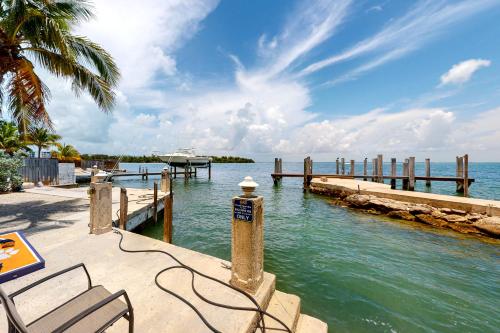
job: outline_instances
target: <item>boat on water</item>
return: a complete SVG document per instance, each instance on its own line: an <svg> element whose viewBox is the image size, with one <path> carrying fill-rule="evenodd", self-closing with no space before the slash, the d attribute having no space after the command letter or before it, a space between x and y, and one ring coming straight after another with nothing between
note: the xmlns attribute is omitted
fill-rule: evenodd
<svg viewBox="0 0 500 333"><path fill-rule="evenodd" d="M184 167L188 166L195 167L206 167L212 160L212 158L208 156L204 156L196 155L194 148L182 148L184 149L179 149L175 152L170 154L163 154L157 155L162 161L173 167Z"/></svg>

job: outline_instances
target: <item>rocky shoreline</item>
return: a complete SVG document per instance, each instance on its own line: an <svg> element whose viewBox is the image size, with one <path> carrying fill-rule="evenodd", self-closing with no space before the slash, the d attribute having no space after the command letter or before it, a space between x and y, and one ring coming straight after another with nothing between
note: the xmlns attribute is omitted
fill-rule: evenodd
<svg viewBox="0 0 500 333"><path fill-rule="evenodd" d="M360 209L368 213L378 215L385 215L392 218L410 221L414 221L440 228L444 228L451 229L460 233L481 235L496 238L500 238L500 217L477 213L456 209L432 207L426 204L411 203L385 198L378 197L374 195L352 193L352 191L340 190L334 191L312 186L311 191L317 193L330 195L335 198L334 204L342 206Z"/></svg>

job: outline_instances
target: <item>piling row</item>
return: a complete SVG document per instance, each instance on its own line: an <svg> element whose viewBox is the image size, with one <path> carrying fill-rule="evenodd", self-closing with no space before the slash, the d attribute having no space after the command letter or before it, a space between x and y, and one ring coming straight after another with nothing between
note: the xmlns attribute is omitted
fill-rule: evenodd
<svg viewBox="0 0 500 333"><path fill-rule="evenodd" d="M475 180L468 177L468 154L456 158L457 167L455 177L432 177L430 159L425 158L425 176L415 176L415 165L416 161L414 156L407 157L402 163L402 176L397 176L397 162L396 158L390 158L391 168L390 176L384 175L383 168L383 155L378 153L377 157L372 159L372 173L369 177L367 168L368 162L367 157L363 161L363 175L356 175L355 170L355 160L349 160L349 172L346 174L346 160L344 157L336 158L335 163L335 174L313 174L313 161L309 156L304 159L304 170L302 174L298 174L284 173L282 169L282 158L275 158L275 167L272 176L275 186L285 177L303 177L303 187L305 191L309 188L312 178L326 177L337 178L362 178L365 182L369 179L373 182L384 183L385 179L389 179L392 190L396 188L397 179L401 180L402 190L415 191L415 184L417 180L424 180L427 187L431 186L432 181L456 181L456 191L462 193L467 197L469 193L469 186Z"/></svg>

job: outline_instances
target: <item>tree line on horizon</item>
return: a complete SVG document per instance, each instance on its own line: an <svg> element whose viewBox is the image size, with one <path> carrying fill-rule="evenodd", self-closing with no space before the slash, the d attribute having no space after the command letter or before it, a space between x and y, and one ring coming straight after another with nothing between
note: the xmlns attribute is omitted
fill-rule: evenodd
<svg viewBox="0 0 500 333"><path fill-rule="evenodd" d="M121 162L128 163L162 163L163 161L157 156L152 155L148 156L144 155L140 156L128 155L119 156L117 155L95 154L81 154L80 157L84 160L116 160L120 159ZM253 159L243 157L233 156L211 156L213 163L256 163Z"/></svg>

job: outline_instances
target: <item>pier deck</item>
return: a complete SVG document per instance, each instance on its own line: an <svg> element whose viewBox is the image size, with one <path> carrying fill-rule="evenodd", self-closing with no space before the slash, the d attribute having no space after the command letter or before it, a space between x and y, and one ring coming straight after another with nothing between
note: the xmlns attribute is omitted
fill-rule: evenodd
<svg viewBox="0 0 500 333"><path fill-rule="evenodd" d="M374 195L379 197L414 203L426 204L438 208L448 208L457 209L496 216L500 216L500 201L454 196L430 193L406 191L391 189L390 185L352 179L332 178L327 178L326 182L319 178L313 178L311 182L311 187L335 190L346 190L358 192L362 194Z"/></svg>
<svg viewBox="0 0 500 333"><path fill-rule="evenodd" d="M111 293L123 289L127 291L135 311L135 332L188 332L198 333L210 331L191 308L176 298L159 289L154 282L155 276L162 268L178 265L166 255L154 253L124 253L118 247L119 235L109 232L98 236L89 234L89 202L85 189L35 188L26 193L15 193L0 197L0 231L22 230L27 233L29 240L47 262L44 269L2 284L8 294L32 282L59 270L81 262L87 266L94 285L103 284ZM176 269L166 273L159 278L160 283L194 304L210 323L223 332L252 332L257 318L255 312L229 310L213 306L195 296L191 288L191 276L187 271ZM86 287L84 273L75 271L17 298L16 304L23 319L28 322L67 300ZM167 251L186 264L210 276L229 282L231 271L226 268L230 262L123 230L124 237L123 246L127 249L155 249ZM257 302L265 309L278 316L283 312L295 314L288 322L296 328L296 333L327 333L326 323L300 313L300 303L288 302L292 295L275 292L275 275L264 272L264 282L255 295ZM235 306L252 307L251 302L240 294L206 279L197 277L194 283L201 294L214 301ZM127 332L127 321L121 320L105 331L112 332ZM0 306L0 332L7 332L6 315ZM113 191L113 209L115 210L119 195L119 189ZM265 322L272 325L269 319Z"/></svg>

